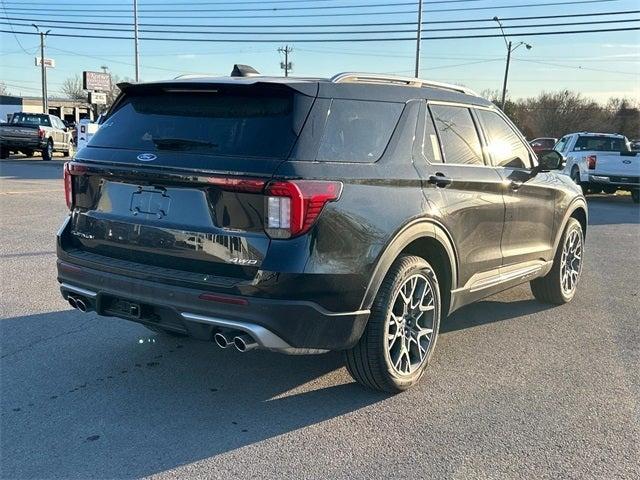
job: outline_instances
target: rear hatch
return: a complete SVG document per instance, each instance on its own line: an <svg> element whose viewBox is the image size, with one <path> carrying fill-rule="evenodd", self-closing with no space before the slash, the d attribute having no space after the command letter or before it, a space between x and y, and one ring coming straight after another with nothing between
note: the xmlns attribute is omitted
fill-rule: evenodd
<svg viewBox="0 0 640 480"><path fill-rule="evenodd" d="M604 175L612 177L638 177L640 174L640 152L621 152L617 153L593 152L591 157L595 157L595 167L591 172L596 175ZM590 164L593 164L593 159Z"/></svg>
<svg viewBox="0 0 640 480"><path fill-rule="evenodd" d="M263 189L281 162L287 158L296 141L313 101L313 97L283 84L256 84L161 84L133 86L127 89L86 147L80 150L69 167L69 196L72 212L67 253L83 259L138 270L145 269L204 280L225 277L249 279L253 277L262 263L270 242L264 226L265 199Z"/></svg>

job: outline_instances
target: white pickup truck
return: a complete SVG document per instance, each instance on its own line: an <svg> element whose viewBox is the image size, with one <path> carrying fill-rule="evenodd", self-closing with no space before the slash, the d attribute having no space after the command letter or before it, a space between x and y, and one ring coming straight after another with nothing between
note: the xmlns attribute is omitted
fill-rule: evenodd
<svg viewBox="0 0 640 480"><path fill-rule="evenodd" d="M563 173L570 176L577 184L581 185L585 193L614 193L618 190L626 190L631 192L634 203L640 203L640 153L631 150L629 141L623 135L596 133L581 132L564 135L553 148L567 158Z"/></svg>

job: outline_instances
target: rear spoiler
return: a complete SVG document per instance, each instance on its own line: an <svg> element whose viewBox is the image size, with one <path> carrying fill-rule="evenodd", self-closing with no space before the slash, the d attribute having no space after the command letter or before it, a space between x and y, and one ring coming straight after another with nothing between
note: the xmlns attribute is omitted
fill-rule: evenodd
<svg viewBox="0 0 640 480"><path fill-rule="evenodd" d="M226 77L212 78L206 81L202 79L198 81L182 80L177 79L166 81L147 83L140 83L122 82L117 84L120 93L105 115L105 119L109 117L119 106L126 95L137 91L154 90L161 90L178 92L201 91L211 90L220 87L222 88L230 86L235 88L241 86L254 87L260 85L267 87L278 88L290 88L306 96L315 98L318 94L319 86L317 82L278 79L278 81L270 81L260 77L255 76L253 77Z"/></svg>

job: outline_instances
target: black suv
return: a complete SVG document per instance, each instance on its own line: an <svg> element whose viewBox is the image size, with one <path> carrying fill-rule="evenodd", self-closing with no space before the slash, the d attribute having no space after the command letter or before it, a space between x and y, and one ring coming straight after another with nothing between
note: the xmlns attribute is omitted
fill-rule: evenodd
<svg viewBox="0 0 640 480"><path fill-rule="evenodd" d="M190 336L245 351L256 347L292 354L343 350L349 372L360 384L396 393L418 382L434 350L441 320L459 307L527 281L537 299L558 305L573 299L581 271L588 210L583 195L569 177L550 171L560 166L561 155L550 151L537 158L517 129L488 101L461 87L409 78L344 73L330 79L250 77L194 78L121 86L122 91L97 133L65 168L65 193L70 212L58 234L58 276L63 296L77 309L136 321L159 333Z"/></svg>

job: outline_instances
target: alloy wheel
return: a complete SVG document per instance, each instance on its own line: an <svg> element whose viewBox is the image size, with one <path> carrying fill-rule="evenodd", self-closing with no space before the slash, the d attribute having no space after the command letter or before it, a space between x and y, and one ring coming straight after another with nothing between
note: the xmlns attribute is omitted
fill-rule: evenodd
<svg viewBox="0 0 640 480"><path fill-rule="evenodd" d="M392 308L387 320L387 349L393 370L399 375L410 375L422 366L428 357L428 354L433 342L434 326L437 314L434 302L433 288L425 274L417 273L406 279L395 295Z"/></svg>
<svg viewBox="0 0 640 480"><path fill-rule="evenodd" d="M561 258L560 274L562 293L567 296L572 295L577 285L582 266L582 238L578 230L571 230L564 243Z"/></svg>

